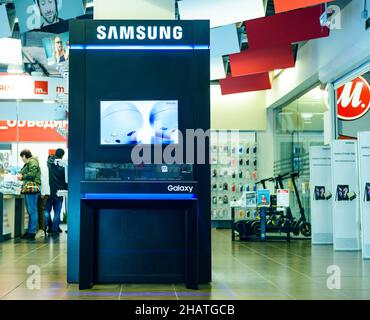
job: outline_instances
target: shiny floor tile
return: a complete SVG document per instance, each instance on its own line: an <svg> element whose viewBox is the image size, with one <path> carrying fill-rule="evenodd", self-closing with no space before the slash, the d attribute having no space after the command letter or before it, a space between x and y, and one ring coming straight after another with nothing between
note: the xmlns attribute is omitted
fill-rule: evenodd
<svg viewBox="0 0 370 320"><path fill-rule="evenodd" d="M42 233L38 234L36 241L32 242L13 240L0 243L0 300L33 300L37 299L48 300L167 300L276 300L285 300L306 299L310 300L355 299L370 299L370 261L362 260L360 252L334 252L332 245L312 246L309 240L294 240L290 243L282 242L231 242L230 230L212 230L212 245L213 255L212 259L213 281L209 284L201 284L198 290L189 290L182 284L99 284L88 290L79 290L77 284L67 284L66 279L66 257L67 249L66 234L62 234L58 239L44 238ZM340 269L340 289L329 289L327 284L330 273L328 269L331 265ZM39 282L35 282L32 277L36 269L40 275Z"/></svg>

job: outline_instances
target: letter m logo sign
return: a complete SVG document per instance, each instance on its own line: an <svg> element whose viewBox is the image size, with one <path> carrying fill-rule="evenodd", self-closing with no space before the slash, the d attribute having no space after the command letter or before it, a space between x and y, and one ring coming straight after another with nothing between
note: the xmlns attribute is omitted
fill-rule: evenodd
<svg viewBox="0 0 370 320"><path fill-rule="evenodd" d="M35 81L34 94L40 95L47 95L48 93L48 82L46 81Z"/></svg>

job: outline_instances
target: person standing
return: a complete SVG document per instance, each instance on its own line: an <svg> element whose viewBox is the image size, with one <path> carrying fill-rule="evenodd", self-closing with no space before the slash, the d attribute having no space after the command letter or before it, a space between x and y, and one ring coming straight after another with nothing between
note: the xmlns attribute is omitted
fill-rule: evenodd
<svg viewBox="0 0 370 320"><path fill-rule="evenodd" d="M21 151L20 156L25 164L18 175L18 180L22 182L22 192L25 197L25 203L27 211L29 215L28 231L21 237L24 239L31 240L35 240L37 226L38 222L37 199L40 192L41 182L41 173L39 163L37 159L33 157L31 151L26 149Z"/></svg>
<svg viewBox="0 0 370 320"><path fill-rule="evenodd" d="M49 156L47 163L49 174L50 195L47 200L44 213L44 222L45 228L51 223L51 231L52 236L58 236L59 234L60 215L63 203L63 197L57 195L58 191L63 190L67 190L67 185L65 177L65 168L61 165L61 161L65 153L63 149L57 149L54 155ZM54 218L52 222L51 221L51 212L52 208L54 211Z"/></svg>

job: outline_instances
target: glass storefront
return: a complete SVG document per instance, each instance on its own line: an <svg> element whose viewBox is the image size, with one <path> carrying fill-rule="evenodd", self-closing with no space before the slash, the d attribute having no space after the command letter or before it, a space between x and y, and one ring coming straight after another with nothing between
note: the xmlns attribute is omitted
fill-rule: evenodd
<svg viewBox="0 0 370 320"><path fill-rule="evenodd" d="M296 181L304 210L307 218L310 222L310 201L309 178L309 147L324 144L324 118L325 112L328 112L328 92L317 86L288 104L274 110L274 143L275 147L274 162L274 176L295 172L300 173ZM291 189L290 204L294 216L299 219L299 207L298 202L293 192L292 181L289 179L284 181L284 187Z"/></svg>

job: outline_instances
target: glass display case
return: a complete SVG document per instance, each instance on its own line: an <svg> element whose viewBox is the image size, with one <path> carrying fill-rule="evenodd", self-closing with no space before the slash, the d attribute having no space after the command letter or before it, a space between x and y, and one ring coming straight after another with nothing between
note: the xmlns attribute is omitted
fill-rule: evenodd
<svg viewBox="0 0 370 320"><path fill-rule="evenodd" d="M88 181L159 181L193 181L193 166L189 164L174 164L170 165L162 164L149 164L135 165L131 163L85 163L85 180Z"/></svg>

